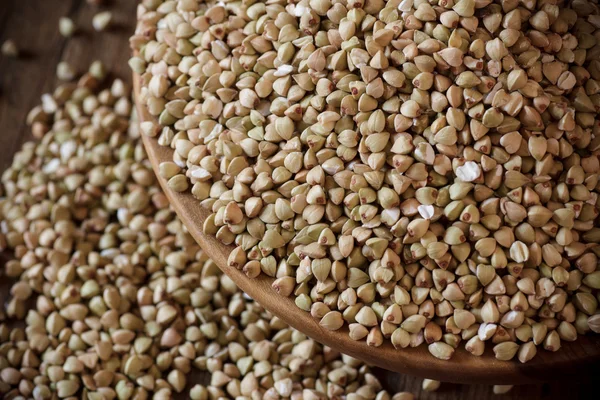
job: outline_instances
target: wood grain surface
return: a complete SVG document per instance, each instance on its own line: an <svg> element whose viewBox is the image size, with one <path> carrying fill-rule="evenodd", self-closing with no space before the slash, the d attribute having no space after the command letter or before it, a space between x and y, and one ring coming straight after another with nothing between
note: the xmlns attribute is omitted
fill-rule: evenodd
<svg viewBox="0 0 600 400"><path fill-rule="evenodd" d="M27 112L38 103L41 94L52 90L58 82L54 75L58 61L68 61L79 72L84 72L89 64L96 59L102 60L116 77L131 81L127 61L130 51L127 39L134 27L136 0L112 0L107 7L114 13L115 27L101 34L92 31L91 20L97 9L88 5L84 0L2 0L0 6L0 43L7 39L14 39L23 54L17 59L10 59L0 56L0 172L11 163L12 156L30 136L29 131L24 122ZM517 386L507 395L493 397L490 385L466 385L444 384L438 392L433 393L421 392L421 379L402 374L392 373L380 369L375 371L390 392L409 391L416 394L419 399L483 399L490 398L539 399L592 398L597 393L592 382L580 381L584 375L598 375L598 363L581 368L573 368L572 372L549 383ZM70 16L80 28L78 32L72 39L63 39L58 32L58 19L62 16ZM5 278L0 275L0 300L4 305L7 298L8 284ZM441 370L456 373L459 368L454 363L444 363ZM194 370L193 380L206 382L208 377ZM1 265L8 255L4 254L0 258ZM545 371L545 365L539 364L540 371Z"/></svg>

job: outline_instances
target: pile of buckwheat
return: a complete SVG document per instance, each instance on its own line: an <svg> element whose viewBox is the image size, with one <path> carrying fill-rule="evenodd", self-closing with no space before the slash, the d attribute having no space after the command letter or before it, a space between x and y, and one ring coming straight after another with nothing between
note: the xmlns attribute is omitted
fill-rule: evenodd
<svg viewBox="0 0 600 400"><path fill-rule="evenodd" d="M324 399L328 398L413 400L412 393L388 394L366 365L321 345L283 323L245 295L234 285L200 249L171 209L157 183L139 137L136 122L130 123L131 106L129 86L116 79L107 89L99 90L105 75L102 65L94 62L89 72L76 83L64 83L51 94L42 95L42 105L32 110L27 119L38 142L26 142L2 176L3 196L0 200L0 251L12 251L15 258L5 263L4 274L13 280L9 300L0 317L0 396L4 399L171 399L178 393L193 400L218 399ZM191 383L192 367L209 373L204 385ZM24 320L25 328L15 325L14 320ZM424 389L435 389L427 382Z"/></svg>
<svg viewBox="0 0 600 400"><path fill-rule="evenodd" d="M204 221L204 232L235 246L227 263L253 277L262 273L274 278L273 288L319 320L322 326L335 331L347 324L350 337L378 347L387 339L397 348L427 344L433 356L449 360L460 345L479 357L488 343L499 360L531 361L540 346L551 352L591 330L599 333L598 292L600 288L598 206L600 71L600 10L596 1L520 0L356 0L247 1L143 0L138 10L138 27L130 42L139 53L129 62L144 86L139 99L155 119L141 124L141 131L173 149L173 161L160 164L161 176L175 192L190 191L213 214Z"/></svg>

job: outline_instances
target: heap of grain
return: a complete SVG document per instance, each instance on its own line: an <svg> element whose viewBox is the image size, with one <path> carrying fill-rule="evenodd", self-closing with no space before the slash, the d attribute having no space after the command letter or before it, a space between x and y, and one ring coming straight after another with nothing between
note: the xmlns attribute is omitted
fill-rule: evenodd
<svg viewBox="0 0 600 400"><path fill-rule="evenodd" d="M190 191L212 214L204 223L204 231L235 247L227 263L254 278L262 273L274 278L273 288L313 315L326 328L336 330L347 324L351 338L379 347L387 337L397 348L427 343L433 356L448 360L459 345L478 356L490 342L498 359L527 361L535 356L538 345L552 352L590 330L600 331L597 298L600 289L598 207L600 72L600 10L595 1L519 0L356 0L246 1L146 0L139 6L137 31L131 42L139 54L129 62L143 84L139 98L153 119L142 123L142 131L173 149L173 161L161 164L160 173L174 191Z"/></svg>

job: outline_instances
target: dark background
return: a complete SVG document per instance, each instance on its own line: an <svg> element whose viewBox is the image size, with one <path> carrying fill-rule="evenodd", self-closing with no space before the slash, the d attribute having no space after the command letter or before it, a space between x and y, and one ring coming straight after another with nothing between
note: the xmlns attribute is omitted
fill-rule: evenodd
<svg viewBox="0 0 600 400"><path fill-rule="evenodd" d="M101 60L113 76L131 83L130 72L127 62L130 55L128 39L134 30L136 14L136 0L119 0L105 1L106 6L100 8L90 5L84 0L0 0L0 44L9 38L15 41L21 53L17 59L0 56L0 172L4 171L23 142L32 138L29 130L24 121L30 109L39 104L41 94L52 91L59 83L55 73L57 64L61 61L68 61L80 75L84 73L93 60ZM431 393L421 391L421 379L377 369L376 373L390 392L410 391L419 399L455 399L480 400L488 398L501 399L569 399L597 398L598 390L593 390L593 383L566 381L540 385L517 386L506 395L493 395L491 385L465 385L443 384L437 392ZM91 25L93 15L100 10L112 10L114 20L109 29L101 33L95 32ZM78 31L71 39L62 38L58 30L58 20L65 15L75 21ZM5 304L9 287L0 270L0 301ZM195 370L198 380L207 383L207 377ZM448 370L453 368L452 362L448 362ZM9 255L1 255L0 260L5 259Z"/></svg>

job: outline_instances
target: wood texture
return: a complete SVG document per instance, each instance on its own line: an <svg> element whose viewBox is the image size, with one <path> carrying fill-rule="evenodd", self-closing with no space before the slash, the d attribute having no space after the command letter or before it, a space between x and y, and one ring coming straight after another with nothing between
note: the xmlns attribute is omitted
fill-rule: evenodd
<svg viewBox="0 0 600 400"><path fill-rule="evenodd" d="M524 365L515 360L509 361L499 361L493 356L492 347L489 343L483 357L474 357L461 346L455 353L450 362L438 359L432 356L424 345L417 348L395 349L387 339L381 347L369 347L364 340L356 341L349 338L347 326L337 331L330 331L320 326L310 314L299 309L295 305L292 297L281 297L271 287L273 279L261 274L258 278L250 279L241 271L225 265L233 246L225 246L212 236L202 234L202 224L209 214L189 192L177 193L170 189L164 179L158 178L160 183L171 202L173 207L194 238L224 272L246 293L291 326L301 331L316 340L346 354L388 370L433 379L457 383L519 384L546 381L566 376L581 377L600 363L600 337L582 337L573 343L564 343L560 351L553 353L539 349L537 357ZM173 149L157 145L157 139L144 136L143 140L152 165L157 175L159 163L172 160ZM153 120L144 107L136 102L140 121L149 121ZM137 99L140 84L139 77L134 76L134 90Z"/></svg>
<svg viewBox="0 0 600 400"><path fill-rule="evenodd" d="M129 72L126 62L129 57L128 37L133 30L135 23L135 0L114 0L108 5L115 14L118 29L100 34L93 32L90 21L96 9L87 5L84 0L2 0L0 6L0 43L9 38L15 40L24 54L18 59L7 59L0 56L0 153L0 172L10 165L13 155L30 136L29 131L24 122L27 112L39 102L40 95L53 89L58 83L54 75L58 61L67 60L82 73L93 60L100 59L109 67L114 76L129 80ZM407 391L414 393L418 399L459 400L508 399L563 399L568 397L576 399L591 398L595 392L593 383L573 384L571 378L557 380L549 384L524 385L516 387L508 394L503 396L493 396L490 385L467 385L443 384L440 390L434 393L421 392L421 379L378 369L376 373L390 392ZM70 16L81 29L76 36L68 40L61 37L57 31L58 19L62 16ZM10 283L2 274L3 266L9 255L0 253L0 304L6 304ZM208 375L193 369L190 375L191 383L208 383ZM456 365L446 363L445 370L457 370ZM589 371L598 370L597 366Z"/></svg>

